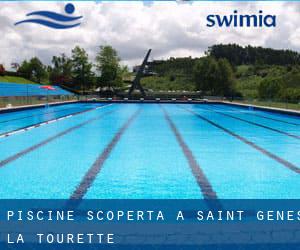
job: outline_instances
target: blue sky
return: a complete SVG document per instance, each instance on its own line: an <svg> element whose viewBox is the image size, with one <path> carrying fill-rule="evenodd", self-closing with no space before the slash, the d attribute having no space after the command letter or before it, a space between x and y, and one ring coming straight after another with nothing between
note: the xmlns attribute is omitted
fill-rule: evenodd
<svg viewBox="0 0 300 250"><path fill-rule="evenodd" d="M238 43L244 45L248 44L268 47L290 49L300 51L300 3L264 2L257 3L253 2L199 2L180 4L173 2L158 2L144 4L140 2L81 2L75 3L76 9L74 15L83 15L81 27L68 30L56 30L46 28L33 24L14 26L15 22L23 20L29 12L40 10L49 10L64 13L65 2L29 2L25 3L15 2L0 2L0 32L5 35L0 39L0 60L8 69L11 62L19 62L37 55L46 64L50 63L52 55L63 53L69 55L71 50L75 45L79 45L87 50L92 60L94 59L98 46L108 44L116 48L125 64L133 65L139 63L148 48L153 48L152 59L158 59L167 58L171 56L188 56L197 57L203 55L208 46L218 43ZM239 13L250 14L257 14L260 9L266 14L277 14L277 28L206 28L206 15L211 14L229 15L236 9Z"/></svg>

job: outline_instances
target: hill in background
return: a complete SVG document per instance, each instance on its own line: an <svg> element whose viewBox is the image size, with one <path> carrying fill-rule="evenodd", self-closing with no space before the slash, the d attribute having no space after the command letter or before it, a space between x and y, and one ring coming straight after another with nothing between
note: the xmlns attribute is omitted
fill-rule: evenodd
<svg viewBox="0 0 300 250"><path fill-rule="evenodd" d="M208 57L215 59L210 62L206 63L202 70L200 76L205 74L207 79L214 79L215 75L221 75L219 71L214 69L216 61L223 59L227 60L231 66L234 77L233 89L231 93L236 97L240 97L248 99L269 99L281 101L288 101L298 103L300 99L300 54L296 52L288 50L276 50L268 48L256 47L248 46L244 47L234 44L223 45L221 44L210 47L206 53L206 57L198 58L193 58L189 57L183 58L172 58L165 60L154 61L149 64L149 71L157 73L157 75L143 78L142 83L144 87L154 90L200 90L197 82L199 75L195 73L196 64ZM206 91L206 94L212 94L211 91Z"/></svg>

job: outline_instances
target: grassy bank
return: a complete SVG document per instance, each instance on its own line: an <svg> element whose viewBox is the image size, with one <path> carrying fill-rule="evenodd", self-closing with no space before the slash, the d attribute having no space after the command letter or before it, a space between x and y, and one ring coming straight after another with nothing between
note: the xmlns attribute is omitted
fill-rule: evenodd
<svg viewBox="0 0 300 250"><path fill-rule="evenodd" d="M0 76L0 82L16 83L25 84L37 84L27 79L21 77L11 76Z"/></svg>
<svg viewBox="0 0 300 250"><path fill-rule="evenodd" d="M283 102L288 101L296 103L299 101L300 89L300 67L297 65L292 66L290 65L285 66L271 65L241 65L236 67L235 71L235 75L236 81L235 87L238 92L241 93L242 97L246 99L258 99L256 98L267 99L280 100Z"/></svg>
<svg viewBox="0 0 300 250"><path fill-rule="evenodd" d="M185 76L148 76L150 77L146 77L142 78L141 83L144 88L149 90L158 91L193 91L195 90L195 86L191 79Z"/></svg>

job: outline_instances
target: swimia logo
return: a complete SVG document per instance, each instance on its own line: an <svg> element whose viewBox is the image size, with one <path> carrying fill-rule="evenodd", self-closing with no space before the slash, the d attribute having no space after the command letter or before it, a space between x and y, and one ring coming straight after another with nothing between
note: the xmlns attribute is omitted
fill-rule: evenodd
<svg viewBox="0 0 300 250"><path fill-rule="evenodd" d="M276 16L274 15L264 15L263 11L259 10L258 14L239 14L237 10L234 10L232 14L228 15L219 15L211 14L206 17L207 22L206 26L209 27L276 27Z"/></svg>
<svg viewBox="0 0 300 250"><path fill-rule="evenodd" d="M29 13L25 16L34 18L27 19L18 22L14 24L17 25L29 23L33 23L51 28L56 29L68 29L76 27L80 25L81 23L77 21L83 17L81 16L73 16L72 14L74 13L75 9L74 5L70 3L68 3L65 7L64 9L65 13L63 14L58 13L50 11L37 11Z"/></svg>

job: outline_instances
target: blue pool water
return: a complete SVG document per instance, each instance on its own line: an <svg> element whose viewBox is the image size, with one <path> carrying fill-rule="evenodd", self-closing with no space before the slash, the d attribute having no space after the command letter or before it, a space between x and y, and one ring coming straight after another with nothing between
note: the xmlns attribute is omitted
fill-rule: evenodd
<svg viewBox="0 0 300 250"><path fill-rule="evenodd" d="M248 199L253 198L300 198L299 190L300 158L300 117L263 111L251 110L230 105L209 104L103 104L81 103L57 106L0 114L0 134L9 136L0 136L0 198L58 198L62 199L117 198L220 198ZM54 121L48 124L14 134L10 131L18 131L47 121Z"/></svg>
<svg viewBox="0 0 300 250"><path fill-rule="evenodd" d="M94 108L94 106L89 104L83 104L85 105L75 103L75 104L51 106L44 108L38 108L34 109L8 113L0 114L0 135L16 130L26 127L45 122L62 117L76 113L83 112Z"/></svg>

